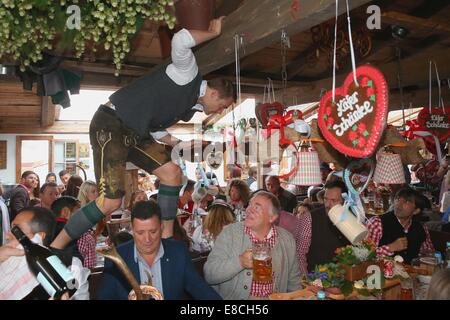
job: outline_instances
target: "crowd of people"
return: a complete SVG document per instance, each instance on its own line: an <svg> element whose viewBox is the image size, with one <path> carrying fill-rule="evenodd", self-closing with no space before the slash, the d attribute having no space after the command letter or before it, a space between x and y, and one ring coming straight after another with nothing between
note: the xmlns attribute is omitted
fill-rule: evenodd
<svg viewBox="0 0 450 320"><path fill-rule="evenodd" d="M351 244L329 219L327 214L336 204L343 204L347 187L340 177L324 175L323 186L310 188L307 196L299 196L288 191L289 187L276 176L265 176L263 189L251 192L252 179L229 178L225 187L208 188L201 201L196 201L196 181L189 180L180 192L177 217L172 238L163 238L161 209L157 202L157 181L141 174L137 190L131 192L130 201L112 215L112 219L130 219L114 234L109 234L102 221L72 241L63 250L53 249L71 265L72 260L83 266L78 276L85 286L73 299L85 299L88 274L96 265L97 258L95 250L99 235L107 236L110 242L119 246L119 253L140 283L151 283L159 289L167 299L244 299L266 297L273 292L287 292L300 289L301 277L314 269L316 265L331 262L337 248ZM39 188L39 197L33 199L34 189L38 187L39 178L34 172L25 171L20 182L10 193L8 208L2 200L7 212L6 218L2 209L3 230L3 244L1 251L4 261L17 243L8 231L8 226L31 224L33 233L29 233L30 238L41 231L43 244L49 246L75 212L98 197L98 185L92 181L84 181L65 172L59 186L55 181L55 175L49 174L50 179ZM401 255L407 263L424 253L434 251L427 225L426 213L431 206L421 193L406 184L397 191L391 207L382 215L373 216L367 223L368 239L377 245L376 253L380 256ZM101 299L126 299L132 287L113 263L107 260L96 298ZM271 249L273 280L270 285L258 283L253 280L252 246L256 243L267 243ZM192 258L200 253L206 256L202 275L195 269ZM35 289L23 299L38 299L44 297L42 289ZM67 192L72 184L78 186L73 193ZM43 220L37 229L32 222ZM323 200L316 196L323 191Z"/></svg>
<svg viewBox="0 0 450 320"><path fill-rule="evenodd" d="M247 175L236 165L228 167L227 187L221 188L214 177L204 175L200 166L196 176L197 181L185 181L181 167L173 161L170 151L177 146L192 148L195 141L181 141L165 130L181 120L188 121L199 111L207 115L220 114L237 99L233 83L225 79L203 80L191 48L220 36L224 17L212 20L207 31L181 29L172 38L172 63L156 72L142 77L115 92L95 113L89 129L97 184L63 170L59 174L61 184L57 184L56 175L50 172L41 187L38 175L31 171L23 172L20 182L8 196L8 208L0 200L2 234L0 252L0 276L5 265L24 254L8 229L19 225L29 238L49 247L68 266L72 265L79 285L75 299L88 299L88 276L96 261L95 247L100 235L107 236L109 243L118 245L117 251L138 283L152 285L167 299L265 299L273 292L291 292L301 288L301 277L322 263L330 262L336 249L349 243L327 216L334 205L343 204L347 187L330 162L321 164L322 185L307 187L288 185L276 176L259 176L255 167L250 167ZM371 217L367 225L369 232L368 237L377 247L377 256L401 255L407 263L426 251L434 251L428 230L431 226L448 231L450 203L448 164L446 160L439 167L439 191L432 195L435 203L442 203L438 224L432 216L430 200L408 184L392 186L390 206L383 215ZM107 260L94 299L127 299L132 285L115 264ZM254 263L256 246L265 246L270 252L271 273L266 281L256 280ZM29 289L0 297L7 299L44 299L48 297L33 277L25 284ZM429 297L448 299L450 283L447 269L431 281ZM129 190L125 183L126 162L130 162L144 170L138 174L138 190ZM206 260L199 273L191 258L196 251L202 253ZM109 233L104 221L120 218L119 232ZM125 194L131 194L130 204L123 204ZM147 173L158 178L149 184ZM16 276L29 272L24 263L23 268ZM0 279L0 289L9 283Z"/></svg>

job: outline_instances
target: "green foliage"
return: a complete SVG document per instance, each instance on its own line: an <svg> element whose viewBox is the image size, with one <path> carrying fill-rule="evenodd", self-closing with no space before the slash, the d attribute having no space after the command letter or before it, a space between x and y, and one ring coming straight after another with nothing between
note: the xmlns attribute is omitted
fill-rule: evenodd
<svg viewBox="0 0 450 320"><path fill-rule="evenodd" d="M361 244L352 246L350 245L336 249L336 255L334 259L335 262L344 264L350 266L357 265L365 261L370 261L376 258L376 247L371 243L367 241L363 241Z"/></svg>
<svg viewBox="0 0 450 320"><path fill-rule="evenodd" d="M173 28L175 24L175 18L168 8L173 7L173 0L23 0L1 0L0 5L0 60L5 57L19 62L22 70L27 66L43 59L43 50L52 50L57 36L60 41L58 50L65 46L75 47L76 57L81 57L88 46L95 52L96 46L100 44L107 50L112 50L117 75L126 55L130 50L130 40L143 24L143 20L148 19L167 23L169 28ZM80 29L69 30L66 23L72 12L67 13L67 7L76 4L81 10L81 18Z"/></svg>

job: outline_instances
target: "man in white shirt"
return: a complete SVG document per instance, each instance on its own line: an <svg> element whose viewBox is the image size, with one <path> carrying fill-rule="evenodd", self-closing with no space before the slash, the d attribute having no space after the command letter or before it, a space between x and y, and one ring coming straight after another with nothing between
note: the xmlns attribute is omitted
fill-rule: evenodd
<svg viewBox="0 0 450 320"><path fill-rule="evenodd" d="M28 268L22 248L12 234L8 233L8 243L0 248L0 299L11 299L16 300L20 299L31 300L49 299L49 296ZM55 229L56 221L51 211L45 208L37 207L28 207L19 212L11 223L12 227L18 226L26 236L36 243L46 246L53 237L53 230ZM89 284L88 279L90 272L89 268L84 268L81 261L77 258L66 254L59 250L50 247L49 249L62 260L62 261L70 270L76 280L77 286L77 290L70 299L73 300L89 300Z"/></svg>
<svg viewBox="0 0 450 320"><path fill-rule="evenodd" d="M164 130L181 120L188 121L197 111L213 114L220 113L235 101L235 91L231 82L223 79L203 81L191 48L199 44L219 36L221 32L223 17L210 21L209 31L183 29L174 35L172 42L172 64L141 78L111 95L108 103L100 106L91 123L90 130L90 138L94 156L94 164L97 182L99 186L100 195L98 199L82 208L81 213L74 215L52 245L58 248L65 246L70 240L80 235L98 221L118 208L125 193L124 175L126 162L130 161L142 169L157 176L160 180L158 203L161 208L164 228L163 238L170 238L173 233L173 222L176 216L182 173L180 167L171 161L171 156L164 145L173 147L181 142ZM192 147L192 141L181 143L181 147Z"/></svg>

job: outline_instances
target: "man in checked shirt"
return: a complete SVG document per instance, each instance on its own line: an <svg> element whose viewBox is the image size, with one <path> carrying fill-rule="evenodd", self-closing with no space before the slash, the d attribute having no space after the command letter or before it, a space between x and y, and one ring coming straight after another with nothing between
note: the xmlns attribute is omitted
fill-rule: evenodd
<svg viewBox="0 0 450 320"><path fill-rule="evenodd" d="M276 196L266 191L258 191L251 199L246 211L246 218L244 222L236 222L225 227L216 240L204 266L204 273L206 281L226 300L231 300L266 298L274 292L291 292L301 288L299 267L296 255L296 246L295 241L291 233L284 229L274 225L280 211L280 203ZM252 249L254 244L264 244L271 248L272 279L268 281L258 281L254 276L253 254Z"/></svg>
<svg viewBox="0 0 450 320"><path fill-rule="evenodd" d="M418 192L408 187L398 191L395 197L394 204L394 210L386 213L380 217L373 217L368 221L367 226L369 232L368 239L372 240L377 246L376 252L378 256L391 256L398 255L402 256L405 262L409 264L411 260L417 257L420 252L430 251L435 252L427 227L421 224L415 215L421 211L416 204L416 199L419 195Z"/></svg>

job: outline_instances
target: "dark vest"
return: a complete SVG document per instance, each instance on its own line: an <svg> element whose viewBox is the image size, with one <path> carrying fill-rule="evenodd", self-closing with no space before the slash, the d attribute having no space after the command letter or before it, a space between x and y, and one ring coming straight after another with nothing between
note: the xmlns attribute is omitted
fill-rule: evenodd
<svg viewBox="0 0 450 320"><path fill-rule="evenodd" d="M326 263L330 263L335 255L335 249L351 244L340 231L333 224L326 213L324 206L320 207L312 210L311 215L312 226L311 231L311 244L307 255L308 271L313 271L316 265Z"/></svg>
<svg viewBox="0 0 450 320"><path fill-rule="evenodd" d="M191 119L195 112L192 108L197 102L202 81L200 73L189 83L181 86L176 84L166 73L165 68L161 68L151 74L142 77L136 80L126 87L122 88L111 95L109 99L115 105L117 114L127 127L131 128L141 137L148 137L150 132L160 131L173 125L180 120L187 121Z"/></svg>
<svg viewBox="0 0 450 320"><path fill-rule="evenodd" d="M379 242L379 246L387 245L393 242L399 238L406 236L408 244L407 249L402 251L396 252L394 253L402 256L406 263L410 263L412 259L418 257L421 247L423 243L426 239L426 234L423 227L420 222L413 218L412 223L407 233L405 233L402 226L395 215L393 211L391 211L381 216L382 227L383 229L383 234Z"/></svg>

